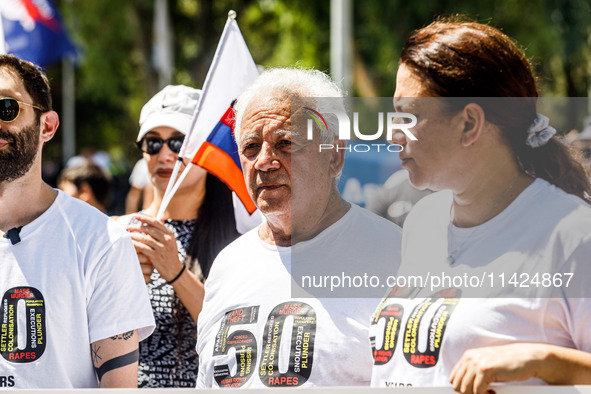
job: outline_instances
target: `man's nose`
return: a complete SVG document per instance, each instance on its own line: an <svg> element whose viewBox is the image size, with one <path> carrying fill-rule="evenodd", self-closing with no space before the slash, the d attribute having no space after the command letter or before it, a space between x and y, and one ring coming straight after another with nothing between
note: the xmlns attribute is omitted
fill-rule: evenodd
<svg viewBox="0 0 591 394"><path fill-rule="evenodd" d="M262 146L256 161L255 166L256 169L262 171L267 171L279 168L280 167L280 163L275 150L271 144L264 143Z"/></svg>

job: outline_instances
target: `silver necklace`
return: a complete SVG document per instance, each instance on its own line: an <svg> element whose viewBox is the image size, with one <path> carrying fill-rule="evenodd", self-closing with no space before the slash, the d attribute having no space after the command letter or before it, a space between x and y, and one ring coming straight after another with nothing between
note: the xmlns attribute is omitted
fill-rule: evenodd
<svg viewBox="0 0 591 394"><path fill-rule="evenodd" d="M450 266L454 264L462 249L466 242L471 239L478 229L478 225L473 227L473 229L463 241L453 250L449 253L447 258L447 262ZM498 199L493 206L483 218L483 223L495 210L499 205L503 199L515 185L518 179L520 174L518 173L517 175L508 187L504 191ZM448 239L451 240L451 227L453 224L453 202L450 208L450 227L448 230Z"/></svg>

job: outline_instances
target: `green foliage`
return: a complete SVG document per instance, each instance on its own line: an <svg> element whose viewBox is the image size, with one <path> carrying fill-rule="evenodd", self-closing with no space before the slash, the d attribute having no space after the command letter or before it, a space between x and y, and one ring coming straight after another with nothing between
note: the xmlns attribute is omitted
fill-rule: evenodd
<svg viewBox="0 0 591 394"><path fill-rule="evenodd" d="M310 0L291 2L275 0L260 0L250 4L240 19L241 28L254 58L257 63L268 66L284 67L297 64L303 67L313 67L327 71L329 67L329 1L321 2Z"/></svg>
<svg viewBox="0 0 591 394"><path fill-rule="evenodd" d="M440 15L467 14L477 20L500 28L518 42L532 60L540 79L543 95L557 95L586 96L589 83L589 46L591 6L587 0L480 0L358 1L354 2L354 47L357 81L353 93L389 96L393 93L398 56L406 38L412 30L424 26ZM73 38L83 52L76 69L76 120L78 149L88 146L106 150L131 162L140 157L133 145L138 127L137 122L142 105L158 90L157 76L151 66L153 8L155 0L103 0L97 1L63 0L58 3ZM330 71L330 0L215 0L169 0L174 38L175 68L172 82L201 87L230 9L237 10L237 20L255 61L262 66L282 66L297 65ZM54 88L56 107L59 111L61 70L58 65L48 69Z"/></svg>

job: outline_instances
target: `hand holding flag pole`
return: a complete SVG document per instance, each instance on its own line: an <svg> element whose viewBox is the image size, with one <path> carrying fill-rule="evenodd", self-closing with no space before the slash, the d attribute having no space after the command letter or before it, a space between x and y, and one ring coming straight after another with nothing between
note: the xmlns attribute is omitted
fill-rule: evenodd
<svg viewBox="0 0 591 394"><path fill-rule="evenodd" d="M235 20L236 15L235 11L230 11L221 37L203 86L203 93L195 112L192 125L179 154L179 160L175 166L161 205L157 217L161 219L172 197L194 164L200 165L226 183L240 199L249 213L255 212L256 208L249 196L242 176L237 147L233 135L233 123L231 106L237 98L258 76L258 71ZM190 158L189 162L178 180L176 180L183 158Z"/></svg>

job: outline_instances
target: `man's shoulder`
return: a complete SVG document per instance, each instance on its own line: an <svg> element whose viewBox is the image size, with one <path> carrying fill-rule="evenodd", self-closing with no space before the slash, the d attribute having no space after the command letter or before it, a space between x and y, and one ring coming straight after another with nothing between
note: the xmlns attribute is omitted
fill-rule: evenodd
<svg viewBox="0 0 591 394"><path fill-rule="evenodd" d="M52 218L60 225L77 236L87 235L91 237L95 237L102 234L111 239L117 238L126 233L123 225L110 218L96 208L85 202L70 196L65 193L60 192L55 202L55 216Z"/></svg>
<svg viewBox="0 0 591 394"><path fill-rule="evenodd" d="M55 202L59 206L66 210L65 212L70 216L74 215L87 216L91 219L96 218L103 217L107 216L101 212L96 208L85 202L77 198L71 196L62 191L58 191L58 195Z"/></svg>
<svg viewBox="0 0 591 394"><path fill-rule="evenodd" d="M361 207L351 203L350 215L351 214L353 220L359 224L363 224L363 228L358 228L359 231L362 231L369 226L376 229L371 232L379 232L381 231L388 234L400 234L401 230L399 226L380 216L372 212L367 209Z"/></svg>
<svg viewBox="0 0 591 394"><path fill-rule="evenodd" d="M254 228L243 234L226 246L218 255L216 261L219 259L224 259L228 257L233 256L237 254L243 254L247 253L252 252L258 249L257 247L261 242L258 234L258 230L260 226Z"/></svg>

